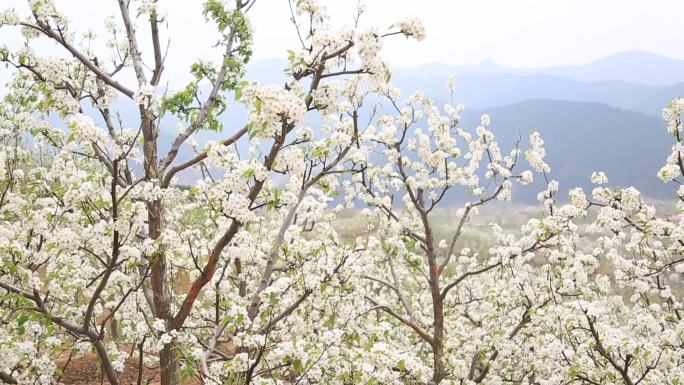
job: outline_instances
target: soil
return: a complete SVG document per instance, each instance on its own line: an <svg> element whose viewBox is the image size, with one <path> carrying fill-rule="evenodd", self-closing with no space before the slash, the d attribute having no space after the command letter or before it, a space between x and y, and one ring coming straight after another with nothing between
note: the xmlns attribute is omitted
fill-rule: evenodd
<svg viewBox="0 0 684 385"><path fill-rule="evenodd" d="M57 365L61 368L65 368L63 377L59 380L59 384L70 385L103 385L109 383L100 368L97 356L93 353L89 353L81 357L72 359L66 367L67 358L56 360ZM139 363L136 355L126 362L124 371L119 374L119 385L137 385L138 381ZM159 366L143 367L143 372L141 382L142 385L160 385ZM183 382L183 385L200 385L199 381L191 379Z"/></svg>
<svg viewBox="0 0 684 385"><path fill-rule="evenodd" d="M64 375L60 381L61 384L72 385L82 385L109 384L100 368L97 356L91 352L81 357L72 359L64 370ZM120 374L119 379L121 385L138 384L138 361L137 356L131 358L125 365L124 371ZM158 367L143 367L142 384L156 385L160 384ZM67 363L66 358L57 361L57 365L61 368Z"/></svg>

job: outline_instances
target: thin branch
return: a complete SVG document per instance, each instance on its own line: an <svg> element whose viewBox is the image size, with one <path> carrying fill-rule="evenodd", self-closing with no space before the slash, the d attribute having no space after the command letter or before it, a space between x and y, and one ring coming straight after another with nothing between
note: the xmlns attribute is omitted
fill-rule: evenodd
<svg viewBox="0 0 684 385"><path fill-rule="evenodd" d="M416 332L421 338L427 342L432 345L434 342L434 338L425 330L413 320L407 319L401 316L389 307L385 305L381 305L376 301L370 297L366 297L367 301L368 300L375 305L371 310L381 310L404 324L408 326Z"/></svg>

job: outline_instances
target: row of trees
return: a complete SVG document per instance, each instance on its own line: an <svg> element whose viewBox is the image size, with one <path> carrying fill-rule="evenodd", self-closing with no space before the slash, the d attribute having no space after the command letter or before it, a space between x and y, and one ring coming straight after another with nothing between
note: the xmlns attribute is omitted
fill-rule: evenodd
<svg viewBox="0 0 684 385"><path fill-rule="evenodd" d="M245 82L245 67L252 53L252 31L247 15L256 0L205 1L204 16L216 26L223 54L218 64L201 60L191 66L192 82L180 85L165 77L164 14L155 1L118 0L120 18L107 22L109 52L93 52L90 33L81 38L50 0L30 0L25 19L12 10L0 14L0 26L20 28L27 43L17 51L0 47L0 59L14 72L0 114L0 379L9 383L54 383L62 378L72 360L93 351L109 384L119 384L122 371L136 367L142 384L143 367L157 367L163 385L176 385L189 378L216 384L684 384L684 326L681 303L672 284L684 271L684 227L657 214L634 188L610 188L602 172L591 176L596 187L588 196L580 189L570 190L568 204L559 203L540 136L536 132L505 149L499 147L486 115L473 133L459 126L461 107L453 103L453 81L446 85L452 101L441 109L419 91L403 101L379 55L384 40L397 35L422 40L424 28L413 18L395 24L387 31L360 28L361 9L350 27L333 26L324 8L311 0L292 1L292 21L302 45L289 53L288 80L279 86ZM546 213L511 233L492 223L493 242L482 255L464 247L461 238L482 206L510 198L515 184L527 185L535 178L545 179L547 188L538 195ZM666 182L684 176L681 116L684 100L674 100L665 110L668 131L675 139L673 151L659 175ZM363 229L349 239L341 238L333 225L344 206L362 208ZM434 217L454 195L470 199L456 213L448 237L440 240ZM161 151L160 129L170 116L183 123L167 151ZM231 104L243 104L249 113L246 122L225 124L221 117ZM31 47L40 38L63 48L65 55L45 57ZM193 140L201 130L222 131L226 139L199 147ZM136 105L137 126L125 127L119 114L128 105ZM176 178L191 171L202 175L192 187L179 185ZM151 40L152 52L141 52L142 38Z"/></svg>

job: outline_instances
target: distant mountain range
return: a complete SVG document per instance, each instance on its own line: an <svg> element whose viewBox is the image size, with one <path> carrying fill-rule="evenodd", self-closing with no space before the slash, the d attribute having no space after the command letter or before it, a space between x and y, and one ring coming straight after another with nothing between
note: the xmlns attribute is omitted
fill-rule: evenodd
<svg viewBox="0 0 684 385"><path fill-rule="evenodd" d="M665 86L684 81L684 61L665 57L641 51L630 51L612 55L584 65L554 67L543 70L543 73L552 74L580 81L597 81L618 80L633 83Z"/></svg>
<svg viewBox="0 0 684 385"><path fill-rule="evenodd" d="M409 69L397 69L393 71L394 81L402 90L422 89L433 95L445 95L444 82L447 76L455 76L456 99L468 108L486 108L520 102L531 99L549 99L604 103L613 106L659 116L667 101L675 97L684 95L684 60L673 59L639 51L632 51L614 55L583 65L534 69L509 68L501 66L490 60L486 60L476 65L450 66L439 64L429 64Z"/></svg>
<svg viewBox="0 0 684 385"><path fill-rule="evenodd" d="M684 60L676 60L642 52L628 52L607 57L585 65L536 69L514 69L502 67L491 61L469 66L425 65L411 69L394 69L392 81L406 96L416 90L422 90L440 105L447 101L446 78L451 75L455 76L455 102L465 104L462 126L471 131L479 124L479 116L487 112L492 118L492 127L502 147L507 148L519 134L526 137L532 129L539 131L546 142L548 161L552 168L551 177L560 181L562 190L579 186L591 191L590 176L593 171L605 171L612 184L636 187L646 195L656 198L671 198L674 187L660 182L655 176L668 154L672 141L664 127L660 112L670 99L684 95ZM264 83L282 83L286 78L283 72L287 64L279 59L250 64L246 78ZM242 106L233 104L222 119L228 131L242 125L246 117ZM165 119L162 128L162 150L168 147L176 133L174 119ZM516 188L513 199L528 202L533 201L542 184L526 188ZM198 138L200 143L225 137L226 133L202 132ZM120 108L126 125L136 125L134 121L126 122L125 116L137 116L125 105ZM180 177L181 183L192 183L198 174L188 173ZM191 151L187 146L180 151L188 156Z"/></svg>
<svg viewBox="0 0 684 385"><path fill-rule="evenodd" d="M502 66L490 59L485 60L475 65L452 66L439 63L426 64L413 68L395 71L396 75L407 71L415 74L448 76L474 72L479 73L499 74L503 73L518 74L538 74L553 75L573 80L586 82L617 81L647 85L666 86L684 81L684 60L670 58L642 51L628 51L608 56L585 64L532 69L528 68L513 68Z"/></svg>

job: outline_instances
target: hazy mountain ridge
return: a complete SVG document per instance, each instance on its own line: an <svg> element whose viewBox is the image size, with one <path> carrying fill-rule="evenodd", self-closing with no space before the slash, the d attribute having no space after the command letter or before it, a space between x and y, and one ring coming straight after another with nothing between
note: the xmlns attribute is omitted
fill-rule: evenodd
<svg viewBox="0 0 684 385"><path fill-rule="evenodd" d="M603 103L616 107L629 108L654 95L658 95L662 91L662 87L634 84L621 81L582 82L553 75L541 74L480 73L476 72L468 72L456 76L454 98L457 103L463 103L466 108L487 108L522 102L531 99L551 99ZM422 76L418 75L414 77L407 74L399 74L394 77L394 82L403 92L419 89L439 100L446 100L445 77L438 75Z"/></svg>
<svg viewBox="0 0 684 385"><path fill-rule="evenodd" d="M665 184L657 178L656 173L664 163L673 142L660 119L641 113L609 106L604 104L551 100L530 100L525 102L482 110L464 110L462 125L466 127L478 126L481 114L486 113L491 116L491 127L502 149L508 150L520 135L524 142L532 129L538 131L544 140L547 153L546 161L552 168L550 177L561 182L561 190L582 186L588 194L594 186L589 182L592 171L605 171L611 185L625 187L634 186L647 196L655 198L672 198L675 187L671 184ZM533 188L518 188L514 194L515 200L532 201L543 186L538 179Z"/></svg>
<svg viewBox="0 0 684 385"><path fill-rule="evenodd" d="M542 70L543 72L582 81L597 81L618 79L633 83L666 86L684 81L684 61L642 51L627 51L608 56L583 65L553 67Z"/></svg>
<svg viewBox="0 0 684 385"><path fill-rule="evenodd" d="M649 114L654 114L660 116L664 107L666 106L667 102L675 98L684 96L684 82L682 82L672 86L661 88L657 91L640 100L631 107L633 110Z"/></svg>

